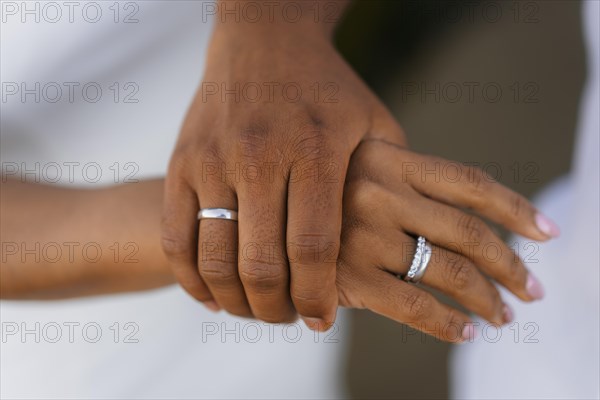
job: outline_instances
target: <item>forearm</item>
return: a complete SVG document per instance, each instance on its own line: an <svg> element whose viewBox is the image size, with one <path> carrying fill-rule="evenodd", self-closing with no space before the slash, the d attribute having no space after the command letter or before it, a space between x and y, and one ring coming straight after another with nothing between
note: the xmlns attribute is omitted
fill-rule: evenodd
<svg viewBox="0 0 600 400"><path fill-rule="evenodd" d="M0 297L4 299L42 299L61 298L150 289L169 284L173 281L160 245L160 219L162 202L163 180L156 180L97 190L77 190L9 181L1 184L1 224Z"/></svg>

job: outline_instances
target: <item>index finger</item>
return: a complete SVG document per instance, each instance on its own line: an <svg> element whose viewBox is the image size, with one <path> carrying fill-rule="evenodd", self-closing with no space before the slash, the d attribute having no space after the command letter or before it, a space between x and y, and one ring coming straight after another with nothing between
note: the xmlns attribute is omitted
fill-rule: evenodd
<svg viewBox="0 0 600 400"><path fill-rule="evenodd" d="M380 155L380 163L376 166L383 177L389 176L394 179L386 179L386 184L399 188L407 182L418 192L428 197L450 205L469 208L516 233L535 240L546 240L559 236L560 230L552 221L537 210L527 199L498 182L479 168L433 156L414 153L392 143L381 141L372 141L371 144Z"/></svg>
<svg viewBox="0 0 600 400"><path fill-rule="evenodd" d="M408 175L410 184L420 192L432 198L451 204L470 208L482 215L514 232L535 240L547 240L560 234L559 228L549 219L538 211L526 198L497 182L480 168L446 160L438 157L431 156L417 155L416 159L420 173Z"/></svg>

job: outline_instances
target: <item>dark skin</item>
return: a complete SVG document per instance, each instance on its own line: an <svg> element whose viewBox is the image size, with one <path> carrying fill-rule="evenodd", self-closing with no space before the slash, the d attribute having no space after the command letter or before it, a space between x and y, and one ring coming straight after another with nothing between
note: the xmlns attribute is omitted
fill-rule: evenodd
<svg viewBox="0 0 600 400"><path fill-rule="evenodd" d="M346 281L333 260L342 259L343 215L348 215L344 183L358 166L352 164L353 155L366 143L380 141L402 148L407 146L404 132L384 105L342 58L332 44L333 31L349 2L343 0L326 3L334 6L316 11L323 2L284 1L273 3L266 1L252 2L263 17L259 18L232 15L226 10L244 9L245 1L218 1L215 27L210 44L203 81L184 121L166 178L161 243L176 279L188 293L211 308L220 307L235 315L255 318L274 323L292 321L298 314L311 329L325 330L334 322L338 304L347 305L347 299L339 298L335 282ZM412 182L412 191L397 186L398 194L415 196L415 191L443 202L468 207L532 239L545 240L551 236L536 228L536 211L522 198L500 192L497 198L487 198L488 184L467 191L471 197L462 196L449 184L441 190L423 182ZM401 224L407 233L423 235L442 245L465 239L490 239L501 243L481 221L442 209L434 207L432 201L422 197L419 204L421 216L429 221L429 226L421 226L407 214ZM497 279L523 300L532 300L526 291L527 275L521 262L510 262L508 249L502 245L502 257L494 266L477 254L472 261L485 273ZM238 211L240 221L205 220L198 226L196 216L200 208L225 208ZM214 242L229 250L229 257L205 257L204 249L213 247ZM381 163L391 169L398 160L397 154L381 152ZM443 213L448 229L430 230L439 220L432 211ZM484 313L495 321L500 321L501 302L497 301L493 313L488 310ZM283 10L287 3L299 9L298 18L291 19ZM484 285L482 276L467 271L467 276ZM468 252L463 245L452 251L464 256ZM261 171L251 180L242 171ZM236 249L254 249L252 254L234 253ZM312 179L325 169L328 179ZM289 253L299 248L305 249L295 256ZM457 233L460 229L469 231L468 236Z"/></svg>
<svg viewBox="0 0 600 400"><path fill-rule="evenodd" d="M423 286L434 288L452 297L469 310L496 324L509 322L501 295L487 276L504 286L524 301L532 301L540 297L527 286L531 276L522 263L481 220L460 210L466 207L520 234L535 240L550 239L535 224L536 210L526 199L488 178L479 170L456 163L451 164L460 170L462 178L457 180L430 180L418 173L408 173L404 166L449 166L449 161L412 152L400 146L377 140L363 142L353 155L344 188L344 210L339 257L333 259L330 252L325 259L336 267L336 291L341 307L365 308L449 342L459 342L471 337L462 330L472 321L464 313L439 302ZM2 255L0 270L0 294L3 299L53 299L145 290L172 284L175 280L161 247L160 214L163 198L164 180L154 180L96 190L76 190L10 181L2 183L1 215ZM427 236L432 245L434 254L420 286L404 282L396 276L407 273L415 247L415 235ZM46 254L37 262L33 256L23 256L22 247L12 248L11 243L30 249L39 244L78 242L73 259L64 256L52 262L45 260L54 256ZM102 250L102 257L92 262L80 252L85 243L96 243ZM493 260L485 257L481 247L491 243L501 250L501 257ZM226 262L221 253L212 251L199 258L220 265ZM133 262L126 262L127 252L122 247L133 242L137 247ZM116 241L122 250L117 258L111 247ZM220 303L210 306L215 310L222 308ZM224 244L218 236L212 243Z"/></svg>
<svg viewBox="0 0 600 400"><path fill-rule="evenodd" d="M303 252L301 257L288 257L288 248L299 247L317 249L328 247L333 250L332 258L336 259L340 248L343 185L353 151L367 138L381 138L393 143L404 144L404 135L385 107L339 55L332 44L333 29L350 1L331 2L335 7L315 13L315 2L286 1L271 13L268 0L255 2L262 10L260 19L233 18L225 11L244 6L244 2L219 1L215 27L207 56L208 61L201 86L184 122L166 179L162 243L178 281L193 297L202 302L213 301L236 315L251 316L269 322L285 322L295 319L297 312L313 329L325 329L334 321L338 302L335 288L336 276L335 264L326 260L321 252ZM254 242L261 248L272 247L275 257L268 257L265 252L219 264L196 258L198 247L215 240L226 243L226 247L247 249ZM204 221L198 230L196 216L199 209L215 207L237 210L240 218L237 226L222 220ZM230 175L227 171L250 165L269 171L252 180ZM331 180L295 179L305 171L315 171L328 165L333 166ZM221 95L235 86L259 85L261 96L241 92L239 97ZM333 84L337 102L326 102L323 93L315 100L315 85L325 90L326 84ZM283 10L287 2L300 9L298 20L287 18ZM207 85L219 88L216 95L210 95ZM210 175L204 174L208 166L216 168ZM293 87L290 93L284 89L289 82Z"/></svg>

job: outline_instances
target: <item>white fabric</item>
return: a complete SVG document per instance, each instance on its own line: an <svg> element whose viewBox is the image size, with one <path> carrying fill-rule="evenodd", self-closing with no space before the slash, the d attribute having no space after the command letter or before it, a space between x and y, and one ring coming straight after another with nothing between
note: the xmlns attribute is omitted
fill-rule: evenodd
<svg viewBox="0 0 600 400"><path fill-rule="evenodd" d="M340 311L338 331L316 337L301 324L290 326L269 326L210 312L174 286L151 292L52 302L0 302L2 333L0 364L0 398L325 398L345 396L339 377L341 359L347 340L344 313ZM7 82L25 83L30 90L35 84L79 82L73 103L68 102L68 92L56 104L43 99L38 103L28 94L23 103L17 94L2 100L2 164L27 162L27 168L34 169L36 161L44 184L55 176L53 171L42 169L51 163L79 162L74 167L74 184L94 187L115 182L114 163L119 162L119 183L133 169L123 167L129 161L140 167L134 179L163 176L182 120L201 78L210 27L205 1L138 1L137 24L114 23L113 2L99 2L103 15L97 23L86 22L80 13L87 2L77 2L73 23L68 22L68 10L62 1L62 20L51 24L54 14L41 14L39 23L29 14L22 23L20 12L14 16L6 4L44 6L45 2L3 2L1 41L1 77L4 95ZM104 92L96 104L82 98L82 85L97 82ZM126 82L133 82L139 89L136 103L122 103ZM93 162L101 166L102 176L97 183L90 183L96 177L93 168L84 175L83 167ZM115 104L111 84L120 83L120 101ZM128 339L137 339L139 343L125 343L126 337L136 326L140 330ZM68 167L63 167L61 183L69 184ZM72 344L69 340L69 322L76 323ZM22 328L38 331L39 344L33 332L21 337ZM88 343L95 340L97 325L103 331L97 343ZM62 336L55 344L56 326L61 328ZM135 9L121 9L120 20ZM115 343L115 322L119 323L119 337ZM221 337L224 329L234 332ZM10 334L17 324L19 333Z"/></svg>
<svg viewBox="0 0 600 400"><path fill-rule="evenodd" d="M599 49L600 3L596 1L585 1L584 12L588 57L588 80L581 108L573 170L569 176L557 182L541 194L537 202L540 209L557 221L563 230L560 238L541 245L535 257L538 262L527 265L540 279L547 292L543 301L532 304L518 303L510 294L503 292L514 308L518 325L503 329L501 338L495 343L495 330L491 329L475 343L455 348L451 360L452 394L455 399L552 399L596 399L600 397L599 272L600 263L599 250L599 131ZM524 249L525 240L520 240L520 249Z"/></svg>

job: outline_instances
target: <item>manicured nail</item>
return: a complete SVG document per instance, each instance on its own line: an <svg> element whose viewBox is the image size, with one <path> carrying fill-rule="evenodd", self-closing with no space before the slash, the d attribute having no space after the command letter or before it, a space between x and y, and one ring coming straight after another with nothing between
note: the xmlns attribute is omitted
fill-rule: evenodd
<svg viewBox="0 0 600 400"><path fill-rule="evenodd" d="M507 324L513 321L514 317L514 315L513 311L509 305L504 303L502 312L503 318L504 323Z"/></svg>
<svg viewBox="0 0 600 400"><path fill-rule="evenodd" d="M542 299L544 296L544 288L540 282L533 274L529 273L527 278L526 289L528 294L535 299L538 300Z"/></svg>
<svg viewBox="0 0 600 400"><path fill-rule="evenodd" d="M209 309L214 312L217 312L221 310L221 307L213 300L209 300L202 303Z"/></svg>
<svg viewBox="0 0 600 400"><path fill-rule="evenodd" d="M537 213L535 220L538 228L541 232L550 237L555 238L560 235L560 229L554 222L544 215L540 213Z"/></svg>
<svg viewBox="0 0 600 400"><path fill-rule="evenodd" d="M475 340L477 336L477 333L474 325L470 323L466 323L464 327L462 333L462 338L464 342L468 342L467 341L471 342Z"/></svg>

